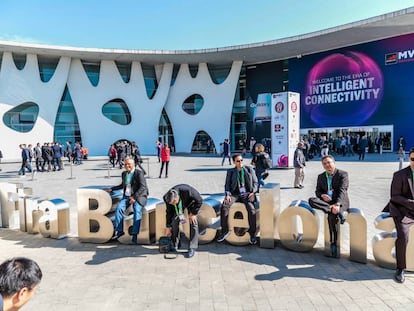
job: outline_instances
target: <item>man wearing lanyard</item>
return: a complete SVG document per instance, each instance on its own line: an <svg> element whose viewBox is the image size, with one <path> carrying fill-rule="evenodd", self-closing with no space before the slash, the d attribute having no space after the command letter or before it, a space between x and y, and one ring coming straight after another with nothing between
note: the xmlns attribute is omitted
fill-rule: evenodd
<svg viewBox="0 0 414 311"><path fill-rule="evenodd" d="M163 199L166 205L166 235L171 237L174 244L177 246L177 240L179 237L179 224L185 224L187 220L184 214L184 210L187 209L188 213L188 218L190 226L190 241L187 258L193 257L198 246L198 226L197 215L203 201L199 192L191 186L186 184L180 184L171 188L163 197Z"/></svg>
<svg viewBox="0 0 414 311"><path fill-rule="evenodd" d="M409 152L410 165L394 173L391 185L391 196L390 201L383 211L386 212L390 212L390 214L393 218L397 233L397 238L395 242L397 269L394 276L394 280L399 283L403 283L405 280L404 270L406 269L406 251L410 229L414 222L414 188L413 184L414 174L414 147Z"/></svg>
<svg viewBox="0 0 414 311"><path fill-rule="evenodd" d="M348 190L349 184L348 173L342 170L336 169L334 157L330 155L322 156L322 164L325 170L326 171L318 175L316 188L315 192L316 196L309 199L309 203L313 208L321 210L328 214L328 220L330 236L331 256L335 258L338 258L337 245L337 224L339 219L342 225L345 221L344 212L349 210L349 203Z"/></svg>
<svg viewBox="0 0 414 311"><path fill-rule="evenodd" d="M122 174L122 183L115 187L103 189L108 192L115 190L123 189L123 197L118 204L115 211L115 231L112 240L115 240L124 235L123 220L126 209L132 204L133 210L133 218L132 241L133 244L137 244L137 235L139 234L142 215L142 209L147 203L148 190L143 171L136 167L133 158L127 158L124 164L125 170Z"/></svg>
<svg viewBox="0 0 414 311"><path fill-rule="evenodd" d="M221 234L216 241L220 242L224 241L229 235L228 218L230 208L233 203L240 202L245 204L248 214L250 241L249 239L250 244L257 244L256 233L256 212L255 210L256 198L255 194L258 188L258 181L254 170L249 166L243 166L243 159L240 154L236 154L232 157L235 167L227 171L225 186L225 197L221 209L220 218L221 216Z"/></svg>

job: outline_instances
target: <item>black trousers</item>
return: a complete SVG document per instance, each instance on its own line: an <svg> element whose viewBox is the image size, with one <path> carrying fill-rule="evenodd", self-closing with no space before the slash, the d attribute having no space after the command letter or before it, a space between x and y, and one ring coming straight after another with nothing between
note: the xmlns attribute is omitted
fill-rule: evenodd
<svg viewBox="0 0 414 311"><path fill-rule="evenodd" d="M161 164L160 172L159 177L161 177L163 170L165 164L165 175L167 178L168 174L168 169L169 161L162 161Z"/></svg>
<svg viewBox="0 0 414 311"><path fill-rule="evenodd" d="M249 230L248 231L251 237L254 237L256 234L256 216L255 203L249 201L247 197L240 196L234 196L232 195L229 203L223 203L221 206L221 210L220 215L222 232L225 232L229 231L228 223L228 219L229 211L231 207L235 202L239 202L244 204L248 213Z"/></svg>
<svg viewBox="0 0 414 311"><path fill-rule="evenodd" d="M313 197L309 199L309 203L313 209L318 209L323 211L327 214L328 226L329 224L330 242L331 244L335 244L337 243L338 233L338 215L336 214L331 213L330 204L317 197Z"/></svg>
<svg viewBox="0 0 414 311"><path fill-rule="evenodd" d="M395 242L396 258L397 264L397 268L400 269L405 269L406 267L406 250L408 242L409 237L410 227L414 224L414 220L409 219L413 222L409 223L402 223L403 217L393 217L397 233L397 238Z"/></svg>
<svg viewBox="0 0 414 311"><path fill-rule="evenodd" d="M198 234L199 236L198 227L198 223L196 224L190 223L190 238L189 249L197 249L198 247ZM179 228L180 220L178 216L176 216L173 220L171 224L172 226L172 236L171 238L173 243L176 248L177 246L177 238L179 238L180 231ZM187 221L189 221L188 218Z"/></svg>

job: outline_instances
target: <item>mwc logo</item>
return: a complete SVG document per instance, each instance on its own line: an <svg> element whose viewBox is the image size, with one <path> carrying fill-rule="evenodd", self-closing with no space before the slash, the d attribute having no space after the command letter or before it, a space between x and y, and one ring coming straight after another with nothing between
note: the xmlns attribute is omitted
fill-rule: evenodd
<svg viewBox="0 0 414 311"><path fill-rule="evenodd" d="M385 55L385 65L390 65L405 62L409 62L414 61L414 49L410 50L403 51L390 53L389 53Z"/></svg>

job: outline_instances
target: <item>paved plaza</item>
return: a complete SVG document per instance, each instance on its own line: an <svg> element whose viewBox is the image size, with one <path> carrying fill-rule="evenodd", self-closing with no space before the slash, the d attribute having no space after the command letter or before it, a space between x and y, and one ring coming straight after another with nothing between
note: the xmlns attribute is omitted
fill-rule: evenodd
<svg viewBox="0 0 414 311"><path fill-rule="evenodd" d="M77 216L76 189L84 186L120 184L121 169L108 170L107 161L103 158L91 158L79 166L71 166L66 162L64 171L27 175L22 178L17 175L19 162L1 163L0 181L19 182L33 189L33 193L50 199L61 198L70 204L70 234L67 238L56 240L8 229L0 229L0 261L15 256L30 257L38 262L43 272L43 279L36 294L22 310L164 310L349 310L414 310L414 275L408 273L405 284L397 284L392 279L394 271L379 267L374 261L371 243L373 237L380 231L374 227L374 220L388 201L390 185L393 172L398 169L397 154L367 154L365 161L358 161L357 157L337 157L337 168L348 171L350 180L349 194L351 206L362 210L368 222L368 264L360 264L349 260L349 227L346 223L342 228L341 259L325 258L323 251L323 228L320 224L319 240L311 252L299 253L287 250L277 240L275 249L264 249L257 246L232 246L226 242L201 245L194 258L188 259L181 255L173 260L164 259L158 252L158 245L123 245L117 242L102 244L80 243L77 238ZM190 183L204 196L223 193L226 170L230 165L221 166L221 157L173 155L170 164L169 178L158 178L159 164L156 157L150 156L143 166L149 171L147 181L151 197L160 198L172 186L179 183ZM317 174L323 171L318 159L307 162L304 189L293 188L294 169L273 169L266 181L280 184L281 209L287 208L293 200L306 199L314 195Z"/></svg>

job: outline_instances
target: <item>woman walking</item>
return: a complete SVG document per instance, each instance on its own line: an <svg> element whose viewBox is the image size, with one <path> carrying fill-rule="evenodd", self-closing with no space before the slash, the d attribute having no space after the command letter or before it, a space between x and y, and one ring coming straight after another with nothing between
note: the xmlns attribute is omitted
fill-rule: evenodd
<svg viewBox="0 0 414 311"><path fill-rule="evenodd" d="M168 145L168 143L164 143L163 147L161 149L161 167L159 177L160 179L162 174L164 166L165 164L165 178L169 177L168 176L168 167L170 159L170 149Z"/></svg>

